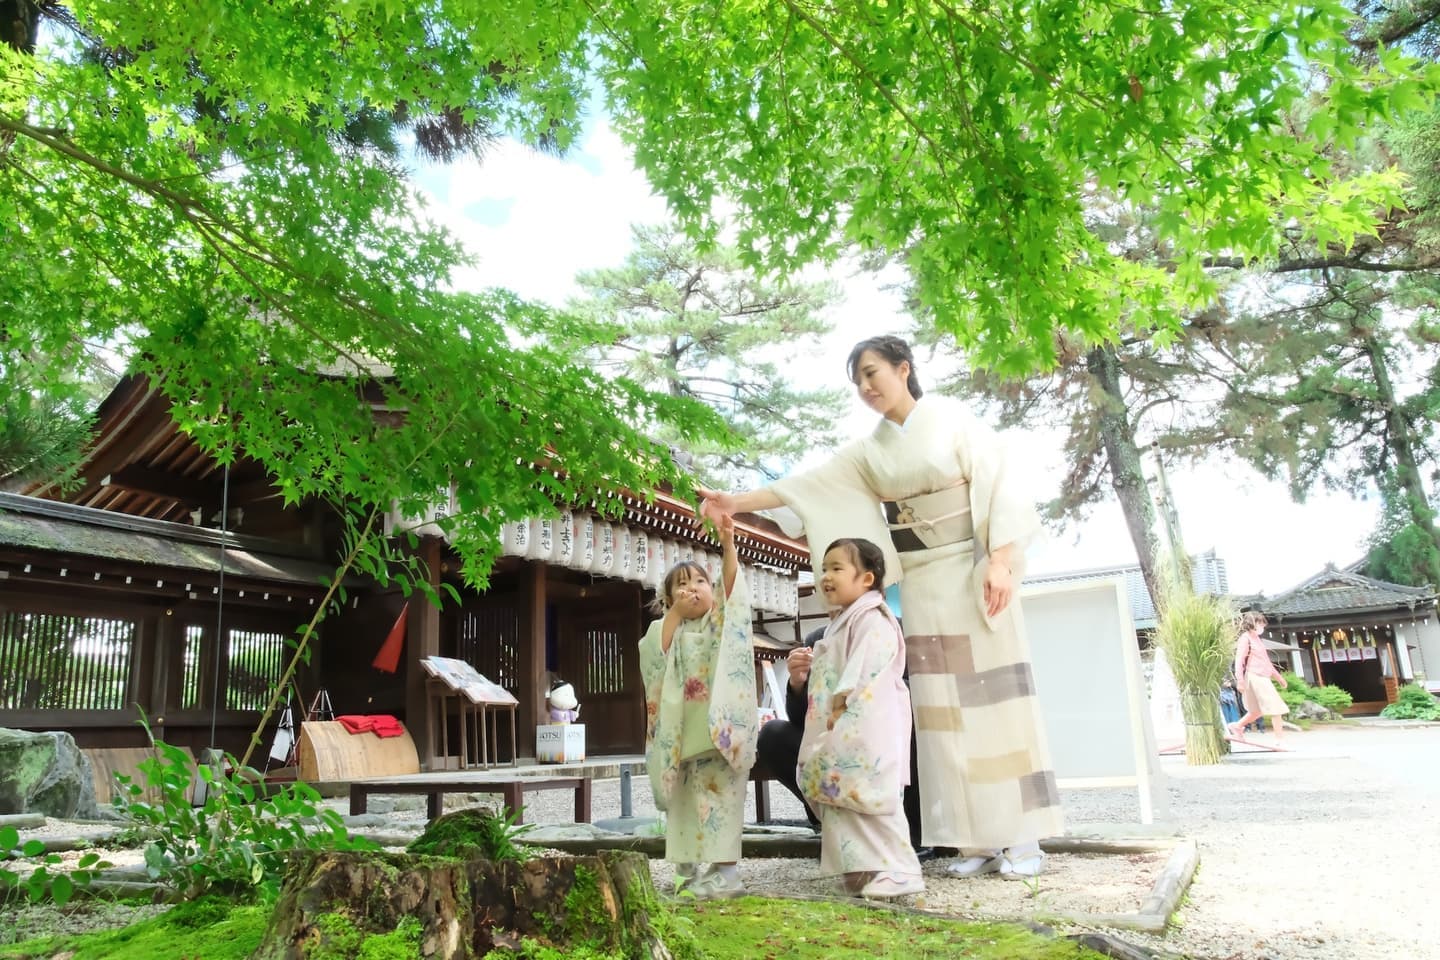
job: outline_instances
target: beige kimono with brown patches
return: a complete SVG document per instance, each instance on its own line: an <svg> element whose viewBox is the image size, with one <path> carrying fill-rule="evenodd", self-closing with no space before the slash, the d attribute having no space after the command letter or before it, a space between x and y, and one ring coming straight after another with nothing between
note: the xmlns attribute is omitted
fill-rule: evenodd
<svg viewBox="0 0 1440 960"><path fill-rule="evenodd" d="M842 448L831 461L811 471L776 482L770 489L802 518L818 576L825 546L838 537L864 537L886 550L888 582L899 581L917 744L923 844L979 851L998 849L1063 834L1063 819L1033 679L1029 648L1018 598L993 620L985 615L983 584L989 548L1015 542L1015 580L1018 591L1023 548L1040 528L1034 508L1007 479L1004 450L997 436L950 398L923 397L902 427L882 418L872 434Z"/></svg>

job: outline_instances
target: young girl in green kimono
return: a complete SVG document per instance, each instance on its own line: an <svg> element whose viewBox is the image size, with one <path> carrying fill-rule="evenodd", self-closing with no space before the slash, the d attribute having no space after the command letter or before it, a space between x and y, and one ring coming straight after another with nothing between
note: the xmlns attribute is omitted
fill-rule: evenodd
<svg viewBox="0 0 1440 960"><path fill-rule="evenodd" d="M703 899L733 897L744 893L736 866L740 852L746 782L754 759L758 722L748 589L739 568L732 517L724 517L718 527L723 552L722 595L719 599L703 566L686 560L668 571L657 599L665 615L650 625L638 648L647 708L647 766L657 807L667 813L666 859L675 864L677 892L684 889Z"/></svg>

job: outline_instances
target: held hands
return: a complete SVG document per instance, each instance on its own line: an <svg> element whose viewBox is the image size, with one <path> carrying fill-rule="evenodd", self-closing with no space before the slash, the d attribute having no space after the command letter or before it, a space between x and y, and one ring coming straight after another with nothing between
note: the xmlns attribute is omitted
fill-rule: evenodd
<svg viewBox="0 0 1440 960"><path fill-rule="evenodd" d="M845 712L847 704L846 695L840 694L831 700L831 711L827 721L827 730L833 729L834 725Z"/></svg>
<svg viewBox="0 0 1440 960"><path fill-rule="evenodd" d="M734 548L734 519L732 514L720 514L716 520L717 532L722 548L729 549Z"/></svg>
<svg viewBox="0 0 1440 960"><path fill-rule="evenodd" d="M993 618L1006 609L1013 597L1014 589L1014 581L1013 572L1007 563L992 555L988 563L983 586L987 615Z"/></svg>
<svg viewBox="0 0 1440 960"><path fill-rule="evenodd" d="M702 522L707 519L718 524L725 518L732 518L737 511L734 495L726 492L697 487L696 491L703 498L697 516Z"/></svg>

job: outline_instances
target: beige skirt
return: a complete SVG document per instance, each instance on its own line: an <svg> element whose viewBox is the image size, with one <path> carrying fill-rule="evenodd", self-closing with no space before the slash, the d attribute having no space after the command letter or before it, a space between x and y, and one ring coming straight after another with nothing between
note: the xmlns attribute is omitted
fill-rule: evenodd
<svg viewBox="0 0 1440 960"><path fill-rule="evenodd" d="M1243 701L1247 711L1257 712L1264 716L1278 716L1288 714L1289 709L1277 691L1271 678L1265 675L1249 674L1246 678L1246 685L1242 695Z"/></svg>

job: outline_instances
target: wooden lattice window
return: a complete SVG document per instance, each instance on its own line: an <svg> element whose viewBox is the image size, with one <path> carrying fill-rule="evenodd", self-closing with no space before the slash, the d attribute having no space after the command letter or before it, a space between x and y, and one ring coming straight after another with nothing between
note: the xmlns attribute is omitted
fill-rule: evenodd
<svg viewBox="0 0 1440 960"><path fill-rule="evenodd" d="M181 686L178 705L180 709L199 709L202 703L201 694L201 685L204 669L202 650L206 634L204 627L192 624L185 627L181 663Z"/></svg>
<svg viewBox="0 0 1440 960"><path fill-rule="evenodd" d="M130 686L137 625L134 620L12 611L6 611L0 619L0 704L2 709L77 710L124 710L132 700Z"/></svg>
<svg viewBox="0 0 1440 960"><path fill-rule="evenodd" d="M230 629L227 634L226 678L225 708L232 710L262 710L282 673L286 648L285 635L279 632Z"/></svg>
<svg viewBox="0 0 1440 960"><path fill-rule="evenodd" d="M585 630L584 639L587 656L587 692L591 694L618 693L623 692L625 683L623 655L619 631L600 627Z"/></svg>
<svg viewBox="0 0 1440 960"><path fill-rule="evenodd" d="M500 606L491 606L461 611L456 656L469 663L484 676L512 692L519 689L518 666L518 647L519 619L514 609Z"/></svg>

